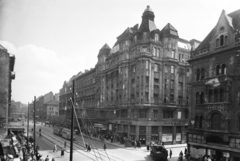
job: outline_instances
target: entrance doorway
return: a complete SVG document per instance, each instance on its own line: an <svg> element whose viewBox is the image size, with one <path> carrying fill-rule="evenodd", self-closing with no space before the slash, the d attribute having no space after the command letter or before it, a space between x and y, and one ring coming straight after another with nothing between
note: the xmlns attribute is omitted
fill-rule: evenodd
<svg viewBox="0 0 240 161"><path fill-rule="evenodd" d="M223 152L219 150L216 150L216 152L215 156L217 161L223 160L220 158L223 158Z"/></svg>

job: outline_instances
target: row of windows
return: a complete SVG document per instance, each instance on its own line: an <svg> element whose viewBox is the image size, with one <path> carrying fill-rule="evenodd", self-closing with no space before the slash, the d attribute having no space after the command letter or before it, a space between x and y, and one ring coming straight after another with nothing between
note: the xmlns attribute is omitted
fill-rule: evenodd
<svg viewBox="0 0 240 161"><path fill-rule="evenodd" d="M226 75L226 64L220 64L216 66L216 73L215 71L216 75ZM196 76L196 81L198 81L204 79L206 77L205 74L206 70L203 68L199 69L197 69Z"/></svg>
<svg viewBox="0 0 240 161"><path fill-rule="evenodd" d="M224 91L224 89L216 89L214 90L209 90L208 93L208 103L218 102L222 102L227 101L226 98L227 97L223 97L227 94ZM197 92L196 95L196 104L204 104L205 102L205 97L204 92Z"/></svg>
<svg viewBox="0 0 240 161"><path fill-rule="evenodd" d="M227 126L223 127L222 125L222 121L223 122L220 114L218 113L213 113L210 118L210 122L209 125L206 126L212 130L228 130L230 127L230 122L228 123L228 129L226 129ZM197 128L201 129L204 128L204 120L203 116L195 116L194 123L194 127ZM238 116L236 124L237 124L237 130L240 131L240 116Z"/></svg>

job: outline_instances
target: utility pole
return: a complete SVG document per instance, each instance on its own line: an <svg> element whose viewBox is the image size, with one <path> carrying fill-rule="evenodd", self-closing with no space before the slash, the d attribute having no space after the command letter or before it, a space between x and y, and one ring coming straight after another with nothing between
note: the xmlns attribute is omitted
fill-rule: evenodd
<svg viewBox="0 0 240 161"><path fill-rule="evenodd" d="M36 133L36 119L35 121L36 117L36 96L34 96L34 132L33 130L34 134L34 154L36 154L36 135L35 137Z"/></svg>
<svg viewBox="0 0 240 161"><path fill-rule="evenodd" d="M27 147L29 144L29 106L30 106L28 102L28 116L27 120L28 118L27 123Z"/></svg>
<svg viewBox="0 0 240 161"><path fill-rule="evenodd" d="M71 97L72 101L72 105L71 116L71 134L70 149L70 161L73 161L73 131L74 131L73 127L73 123L74 119L73 120L74 112L74 79L72 82L72 99Z"/></svg>

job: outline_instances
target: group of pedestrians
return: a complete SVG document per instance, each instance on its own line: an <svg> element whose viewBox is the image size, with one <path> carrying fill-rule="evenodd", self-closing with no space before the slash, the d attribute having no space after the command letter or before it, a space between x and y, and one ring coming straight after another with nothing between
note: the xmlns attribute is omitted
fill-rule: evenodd
<svg viewBox="0 0 240 161"><path fill-rule="evenodd" d="M133 140L132 141L132 146L134 146L134 148L139 147L137 148L141 148L141 141Z"/></svg>

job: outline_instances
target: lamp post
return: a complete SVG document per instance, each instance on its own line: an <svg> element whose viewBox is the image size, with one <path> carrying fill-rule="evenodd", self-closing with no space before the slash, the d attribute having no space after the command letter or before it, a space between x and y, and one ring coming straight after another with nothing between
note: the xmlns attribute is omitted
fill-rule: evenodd
<svg viewBox="0 0 240 161"><path fill-rule="evenodd" d="M73 118L74 114L73 116L74 110L73 112L74 108L73 110L74 106L74 81L73 79L72 86L72 97L69 99L72 99L72 103L71 118L71 134L70 149L70 161L74 160L73 159L73 131L74 131L73 127L73 123L74 119Z"/></svg>
<svg viewBox="0 0 240 161"><path fill-rule="evenodd" d="M34 134L34 154L36 154L36 135L35 137L36 133L36 96L34 96L34 132L33 130Z"/></svg>

